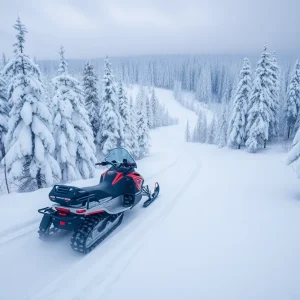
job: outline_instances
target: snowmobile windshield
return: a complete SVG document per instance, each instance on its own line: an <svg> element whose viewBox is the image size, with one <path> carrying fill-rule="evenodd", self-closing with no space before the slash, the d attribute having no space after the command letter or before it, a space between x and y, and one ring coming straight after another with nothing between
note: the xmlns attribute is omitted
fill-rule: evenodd
<svg viewBox="0 0 300 300"><path fill-rule="evenodd" d="M125 159L129 163L135 163L135 161L129 153L128 151L123 148L118 148L111 150L108 154L105 159L106 162L110 162L123 163Z"/></svg>

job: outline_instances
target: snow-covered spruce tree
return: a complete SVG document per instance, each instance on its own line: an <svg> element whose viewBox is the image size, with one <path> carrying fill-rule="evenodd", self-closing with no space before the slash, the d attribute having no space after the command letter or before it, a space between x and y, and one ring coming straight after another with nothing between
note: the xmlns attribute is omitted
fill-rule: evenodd
<svg viewBox="0 0 300 300"><path fill-rule="evenodd" d="M217 125L218 125L217 121L216 116L214 116L212 121L208 129L207 140L205 141L209 144L215 144L216 140L217 132Z"/></svg>
<svg viewBox="0 0 300 300"><path fill-rule="evenodd" d="M130 149L132 154L134 158L138 158L140 154L139 142L138 141L137 121L137 114L134 106L132 97L130 98L129 111L129 126L131 138L131 142Z"/></svg>
<svg viewBox="0 0 300 300"><path fill-rule="evenodd" d="M149 96L151 96L151 94L148 96L147 94L146 101L146 108L147 112L148 126L150 129L154 128L153 121L153 113L152 106L150 101Z"/></svg>
<svg viewBox="0 0 300 300"><path fill-rule="evenodd" d="M52 156L55 146L55 142L51 132L51 115L45 103L45 98L44 87L41 81L41 75L38 67L28 56L24 54L25 36L27 31L19 16L14 27L17 32L17 41L14 45L15 49L15 54L13 59L9 61L3 71L6 77L9 81L9 100L12 106L9 119L5 145L6 151L5 159L7 164L8 176L11 181L17 183L20 191L36 189L51 185L58 179L60 179L60 169L58 163Z"/></svg>
<svg viewBox="0 0 300 300"><path fill-rule="evenodd" d="M137 112L137 124L138 138L139 150L140 148L139 158L143 157L149 153L150 143L149 129L148 124L146 107L145 102L142 101L139 106Z"/></svg>
<svg viewBox="0 0 300 300"><path fill-rule="evenodd" d="M252 83L250 65L249 60L245 57L242 69L240 73L240 78L236 92L233 101L233 108L231 116L229 123L228 134L228 146L234 148L239 148L244 144L246 137L246 123L247 111L251 89Z"/></svg>
<svg viewBox="0 0 300 300"><path fill-rule="evenodd" d="M140 109L139 108L142 102L146 102L146 92L144 86L140 85L139 88L138 92L136 96L136 102L135 100L136 109Z"/></svg>
<svg viewBox="0 0 300 300"><path fill-rule="evenodd" d="M269 130L270 122L274 122L274 116L272 112L272 107L274 107L273 101L273 97L271 91L273 83L271 76L270 61L270 55L267 51L267 48L265 47L260 59L258 62L255 74L255 77L252 90L250 95L248 113L246 130L247 134L247 140L245 144L249 152L255 152L259 148L266 147L266 144L269 138Z"/></svg>
<svg viewBox="0 0 300 300"><path fill-rule="evenodd" d="M133 143L132 139L135 137L131 135L133 134L131 130L131 120L130 109L128 99L125 93L125 91L123 87L123 83L120 79L118 82L117 90L117 94L119 102L119 109L120 115L122 119L124 127L123 132L123 137L121 142L121 146L125 148L127 150L132 154L132 150L131 148Z"/></svg>
<svg viewBox="0 0 300 300"><path fill-rule="evenodd" d="M0 73L0 161L4 158L6 153L5 148L5 136L7 132L8 127L9 113L10 109L8 103L8 98L7 100L8 95L7 84L3 77L2 73ZM9 185L7 178L7 172L5 158L3 161L4 169L4 173L6 188L8 193L10 192Z"/></svg>
<svg viewBox="0 0 300 300"><path fill-rule="evenodd" d="M59 70L59 75L54 78L53 81L55 88L55 94L53 100L54 132L56 143L55 156L61 168L63 182L68 182L77 179L94 177L95 173L95 148L92 130L87 111L84 106L83 96L83 92L77 80L68 74L68 66L64 56L64 50L62 46L60 52L61 60Z"/></svg>
<svg viewBox="0 0 300 300"><path fill-rule="evenodd" d="M289 165L293 163L295 163L295 170L298 178L300 178L300 128L299 128L293 140L292 147L292 148L289 152L286 159L286 164Z"/></svg>
<svg viewBox="0 0 300 300"><path fill-rule="evenodd" d="M66 60L65 59L64 55L65 51L63 46L60 47L60 53L59 51L60 57L60 62L58 70L58 74L60 75L69 73L68 72L68 65Z"/></svg>
<svg viewBox="0 0 300 300"><path fill-rule="evenodd" d="M188 120L186 124L185 135L185 141L187 142L191 142L191 138L190 127L189 122Z"/></svg>
<svg viewBox="0 0 300 300"><path fill-rule="evenodd" d="M211 76L211 72L210 68L206 65L204 65L201 69L201 71L199 77L197 81L196 92L196 98L200 101L207 103L209 102L211 98L212 84Z"/></svg>
<svg viewBox="0 0 300 300"><path fill-rule="evenodd" d="M100 118L99 114L100 104L98 90L98 79L96 75L93 67L89 61L87 61L84 67L83 74L83 86L85 102L86 109L88 113L90 122L92 127L94 138L95 138L97 133L99 129Z"/></svg>
<svg viewBox="0 0 300 300"><path fill-rule="evenodd" d="M199 142L201 143L205 143L207 139L208 129L207 119L206 114L204 111L202 114L201 121L201 125L199 135Z"/></svg>
<svg viewBox="0 0 300 300"><path fill-rule="evenodd" d="M201 109L198 114L198 117L196 125L194 129L193 136L193 142L197 142L204 143L206 142L207 134L207 120L206 115Z"/></svg>
<svg viewBox="0 0 300 300"><path fill-rule="evenodd" d="M226 146L227 145L227 141L228 123L228 109L226 103L223 107L221 114L221 115L218 119L218 127L216 140L216 144L221 148Z"/></svg>
<svg viewBox="0 0 300 300"><path fill-rule="evenodd" d="M288 130L288 138L293 135L294 128L297 118L299 114L300 104L300 62L298 59L295 66L295 70L293 74L289 85L288 86L287 90L286 107L286 115ZM299 128L295 128L296 132Z"/></svg>
<svg viewBox="0 0 300 300"><path fill-rule="evenodd" d="M0 74L0 160L2 160L5 155L5 149L4 144L5 140L5 136L7 132L8 127L9 111L8 101L7 96L8 98L7 84L3 77L1 73Z"/></svg>
<svg viewBox="0 0 300 300"><path fill-rule="evenodd" d="M153 124L153 128L159 127L158 126L158 102L155 91L154 87L152 87L150 98L150 103L152 107L152 112Z"/></svg>
<svg viewBox="0 0 300 300"><path fill-rule="evenodd" d="M119 105L114 83L114 78L111 69L111 64L107 56L105 60L103 83L103 94L101 102L100 113L100 128L97 134L96 141L100 151L103 155L107 155L110 150L117 147L121 145L123 134L123 123L119 111Z"/></svg>
<svg viewBox="0 0 300 300"><path fill-rule="evenodd" d="M181 81L175 80L174 84L173 93L175 100L182 104L183 100L182 93L182 85Z"/></svg>
<svg viewBox="0 0 300 300"><path fill-rule="evenodd" d="M270 87L270 91L272 96L271 107L270 105L271 111L271 118L269 126L269 138L273 138L278 136L279 128L279 89L279 76L280 76L279 72L279 68L277 62L277 60L274 52L273 56L269 55L270 63L270 67L271 79L272 83Z"/></svg>
<svg viewBox="0 0 300 300"><path fill-rule="evenodd" d="M200 138L202 122L202 111L199 111L196 125L193 131L193 135L192 140L194 142L200 142Z"/></svg>
<svg viewBox="0 0 300 300"><path fill-rule="evenodd" d="M2 67L4 68L5 67L7 63L7 60L4 52L2 55Z"/></svg>

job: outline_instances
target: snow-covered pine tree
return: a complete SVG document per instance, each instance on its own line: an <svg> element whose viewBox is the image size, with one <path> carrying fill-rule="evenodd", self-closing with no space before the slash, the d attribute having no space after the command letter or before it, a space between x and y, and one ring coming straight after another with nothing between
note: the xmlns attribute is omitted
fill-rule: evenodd
<svg viewBox="0 0 300 300"><path fill-rule="evenodd" d="M97 134L96 140L100 150L101 154L107 155L110 150L117 147L121 145L121 142L123 134L121 124L121 119L119 111L118 99L116 93L114 83L114 78L111 69L111 64L107 56L105 60L103 83L103 94L101 102L100 113L100 129Z"/></svg>
<svg viewBox="0 0 300 300"><path fill-rule="evenodd" d="M210 125L208 129L207 140L206 142L209 144L215 144L216 140L217 130L217 124L218 126L217 120L215 114Z"/></svg>
<svg viewBox="0 0 300 300"><path fill-rule="evenodd" d="M188 120L186 124L185 135L185 141L187 142L191 142L191 138L190 127L189 122Z"/></svg>
<svg viewBox="0 0 300 300"><path fill-rule="evenodd" d="M221 114L221 115L218 119L218 127L216 140L216 144L221 148L226 146L227 144L227 138L228 124L227 122L228 118L228 114L227 105L225 104L224 103L223 108Z"/></svg>
<svg viewBox="0 0 300 300"><path fill-rule="evenodd" d="M201 109L200 111L199 109L197 122L193 132L193 142L205 143L206 142L208 130L207 129L207 118L205 112L204 113Z"/></svg>
<svg viewBox="0 0 300 300"><path fill-rule="evenodd" d="M300 178L300 128L299 128L293 140L292 147L292 148L288 153L286 160L286 164L289 165L293 163L295 163L295 170L298 178Z"/></svg>
<svg viewBox="0 0 300 300"><path fill-rule="evenodd" d="M137 114L134 106L132 97L130 98L129 111L129 126L131 138L131 144L130 146L131 152L134 158L139 158L140 152L139 144L138 139L137 120Z"/></svg>
<svg viewBox="0 0 300 300"><path fill-rule="evenodd" d="M297 60L295 67L295 70L293 74L289 85L288 86L287 90L286 107L286 115L288 130L288 138L293 135L294 129L295 124L298 116L299 116L300 102L300 60ZM296 132L299 128L295 128Z"/></svg>
<svg viewBox="0 0 300 300"><path fill-rule="evenodd" d="M8 132L6 136L6 154L5 158L8 170L8 176L12 182L18 183L20 191L36 189L51 185L58 179L60 179L60 171L58 163L52 156L55 146L55 142L51 132L51 115L45 103L45 98L44 87L41 81L41 75L38 66L24 53L25 35L27 31L19 16L14 27L17 32L17 41L14 45L15 49L15 54L12 60L9 61L3 71L6 77L9 81L9 101L12 105L8 126Z"/></svg>
<svg viewBox="0 0 300 300"><path fill-rule="evenodd" d="M137 112L137 121L138 141L140 151L139 158L143 157L149 153L150 143L149 129L148 124L146 107L145 102L142 101L139 106Z"/></svg>
<svg viewBox="0 0 300 300"><path fill-rule="evenodd" d="M60 75L64 74L68 74L68 65L64 55L65 51L63 46L61 46L60 49L59 53L60 55L60 62L58 70L58 74Z"/></svg>
<svg viewBox="0 0 300 300"><path fill-rule="evenodd" d="M177 100L178 90L178 82L176 79L174 82L173 91L173 95L176 100Z"/></svg>
<svg viewBox="0 0 300 300"><path fill-rule="evenodd" d="M201 71L199 77L197 81L196 92L196 98L200 101L207 103L211 100L212 83L211 76L211 71L209 67L206 64L202 66Z"/></svg>
<svg viewBox="0 0 300 300"><path fill-rule="evenodd" d="M270 87L270 91L272 96L271 107L270 105L271 111L271 113L272 117L269 126L269 138L273 138L278 136L279 127L279 75L280 77L279 70L277 60L274 52L273 56L269 55L270 63L270 67L271 79L272 83Z"/></svg>
<svg viewBox="0 0 300 300"><path fill-rule="evenodd" d="M193 135L192 140L194 142L200 142L201 131L202 125L202 121L203 115L201 109L198 113L198 116L196 125L193 131Z"/></svg>
<svg viewBox="0 0 300 300"><path fill-rule="evenodd" d="M95 173L95 148L92 130L87 111L84 106L83 96L83 92L78 81L68 74L68 67L64 55L64 50L62 46L60 52L61 60L59 70L60 75L56 76L53 80L55 88L55 94L53 99L54 133L56 144L55 156L60 166L62 173L62 178L63 182L68 182L77 179L94 177Z"/></svg>
<svg viewBox="0 0 300 300"><path fill-rule="evenodd" d="M271 91L273 83L271 76L272 75L270 65L270 55L267 51L265 46L261 57L258 62L255 74L255 77L252 90L250 96L246 129L247 135L247 140L245 144L249 152L255 152L259 148L266 147L266 144L269 138L269 130L270 122L274 122L274 116L272 112L272 107L274 107L273 101L273 97Z"/></svg>
<svg viewBox="0 0 300 300"><path fill-rule="evenodd" d="M3 77L2 73L0 71L0 161L4 158L6 153L5 148L5 136L7 132L8 128L9 113L10 109L8 103L8 93L7 84ZM3 160L4 172L5 182L8 194L10 192L9 185L7 178L7 172L5 159Z"/></svg>
<svg viewBox="0 0 300 300"><path fill-rule="evenodd" d="M7 63L7 60L4 52L2 55L2 68L4 68Z"/></svg>
<svg viewBox="0 0 300 300"><path fill-rule="evenodd" d="M8 126L9 125L7 125L9 117L8 118L9 112L8 100L7 97L8 97L7 84L3 77L1 73L0 74L0 160L2 160L5 155L5 146L4 148L5 136L7 132Z"/></svg>
<svg viewBox="0 0 300 300"><path fill-rule="evenodd" d="M182 93L182 85L181 81L175 80L174 85L173 93L175 100L182 104L183 100Z"/></svg>
<svg viewBox="0 0 300 300"><path fill-rule="evenodd" d="M142 102L146 102L146 92L144 86L140 85L139 88L138 92L136 96L136 99L135 104L138 111L139 109L139 108Z"/></svg>
<svg viewBox="0 0 300 300"><path fill-rule="evenodd" d="M150 103L152 107L153 126L153 128L159 127L158 126L158 102L155 91L154 87L152 87L150 98Z"/></svg>
<svg viewBox="0 0 300 300"><path fill-rule="evenodd" d="M207 113L203 112L201 118L201 125L199 133L199 142L202 143L206 143L208 132L208 127L206 114Z"/></svg>
<svg viewBox="0 0 300 300"><path fill-rule="evenodd" d="M153 111L152 106L150 101L149 96L151 96L151 94L148 96L147 94L146 101L146 108L147 112L148 126L150 129L154 128L153 115Z"/></svg>
<svg viewBox="0 0 300 300"><path fill-rule="evenodd" d="M127 96L123 87L123 83L120 79L118 82L117 90L117 94L119 101L119 110L121 118L123 122L124 127L123 132L123 137L121 142L121 146L123 147L133 155L132 151L131 146L132 148L133 143L132 139L136 137L132 136L132 134L133 134L131 130L131 121L130 108Z"/></svg>
<svg viewBox="0 0 300 300"><path fill-rule="evenodd" d="M231 117L229 122L228 135L228 146L234 148L239 148L244 144L246 137L246 121L249 99L250 94L252 85L251 73L249 60L245 57L242 69L240 73L240 78L236 92L233 101L233 108Z"/></svg>
<svg viewBox="0 0 300 300"><path fill-rule="evenodd" d="M100 118L99 111L100 107L100 103L98 91L98 79L95 73L94 68L89 61L87 61L84 67L83 74L83 85L85 105L86 109L88 113L90 122L92 127L94 138L95 138L99 129Z"/></svg>

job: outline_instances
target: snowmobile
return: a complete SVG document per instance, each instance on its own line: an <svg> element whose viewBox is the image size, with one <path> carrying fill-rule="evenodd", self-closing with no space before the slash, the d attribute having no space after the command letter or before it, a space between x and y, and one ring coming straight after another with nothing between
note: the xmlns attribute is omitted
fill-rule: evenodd
<svg viewBox="0 0 300 300"><path fill-rule="evenodd" d="M62 185L55 185L49 193L49 198L54 204L50 207L41 208L37 211L43 215L38 232L40 238L44 240L59 233L71 231L73 232L70 243L73 250L83 253L88 253L93 249L110 234L121 224L123 218L124 212L133 208L141 201L143 196L149 197L143 204L144 208L148 206L156 199L159 194L160 188L156 181L153 194L147 185L144 185L144 179L140 174L135 171L137 164L128 151L123 148L117 148L110 151L103 161L95 165L110 166L109 169L102 174L98 185L80 188L78 187Z"/></svg>

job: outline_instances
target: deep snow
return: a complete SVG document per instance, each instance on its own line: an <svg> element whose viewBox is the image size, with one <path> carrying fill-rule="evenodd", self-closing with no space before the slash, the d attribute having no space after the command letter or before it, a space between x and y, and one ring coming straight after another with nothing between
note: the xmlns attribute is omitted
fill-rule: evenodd
<svg viewBox="0 0 300 300"><path fill-rule="evenodd" d="M158 180L161 186L161 194L156 202L146 209L139 206L127 213L121 226L89 255L83 256L73 252L69 245L70 235L54 242L44 243L38 239L37 232L39 216L35 209L48 205L48 189L26 194L14 194L0 197L0 208L5 213L0 220L0 262L1 268L0 299L102 299L106 300L123 299L246 299L262 299L283 300L300 298L300 261L298 257L300 246L300 190L299 183L292 168L284 166L285 151L278 145L263 152L255 154L227 149L219 149L215 146L184 143L184 132L187 118L195 125L196 115L174 101L171 91L157 89L158 99L165 103L171 115L181 118L179 125L156 129L151 133L152 145L150 156L138 162L138 169L151 184ZM97 178L77 183L81 186L97 183Z"/></svg>

